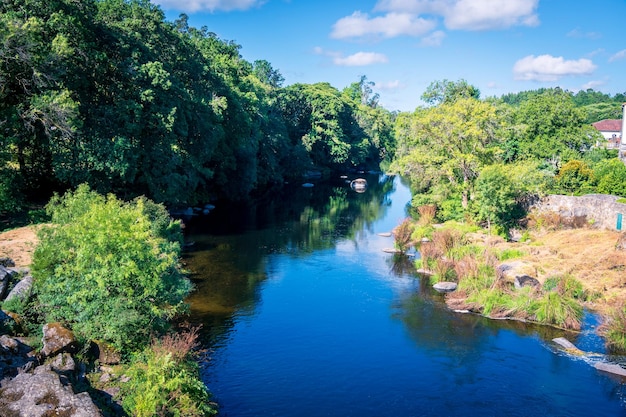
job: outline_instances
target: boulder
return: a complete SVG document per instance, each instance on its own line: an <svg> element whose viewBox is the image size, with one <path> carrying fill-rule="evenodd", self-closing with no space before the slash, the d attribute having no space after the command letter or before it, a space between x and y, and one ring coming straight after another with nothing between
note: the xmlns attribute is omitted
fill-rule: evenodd
<svg viewBox="0 0 626 417"><path fill-rule="evenodd" d="M15 267L15 263L11 258L5 257L0 257L0 265L1 265L5 267Z"/></svg>
<svg viewBox="0 0 626 417"><path fill-rule="evenodd" d="M433 288L437 291L443 293L451 292L456 290L457 287L457 283L451 282L439 282L435 284L434 283Z"/></svg>
<svg viewBox="0 0 626 417"><path fill-rule="evenodd" d="M626 369L617 364L613 364L604 362L598 362L593 366L598 370L617 375L624 377L626 377Z"/></svg>
<svg viewBox="0 0 626 417"><path fill-rule="evenodd" d="M3 299L7 292L7 290L11 281L12 275L10 271L6 268L4 266L0 265L0 300Z"/></svg>
<svg viewBox="0 0 626 417"><path fill-rule="evenodd" d="M7 416L41 417L54 415L72 417L99 417L103 415L93 402L90 396L86 392L75 394L69 384L64 385L58 374L46 366L38 366L33 373L20 373L15 378L4 381L0 393L0 415Z"/></svg>
<svg viewBox="0 0 626 417"><path fill-rule="evenodd" d="M537 277L537 273L535 267L529 263L523 261L517 260L505 262L496 267L496 273L499 278L504 280L509 283L514 284L517 277L527 276L530 277Z"/></svg>
<svg viewBox="0 0 626 417"><path fill-rule="evenodd" d="M24 300L31 296L30 295L32 290L33 280L32 276L28 275L18 282L14 287L9 293L4 301L8 301L14 298L19 298Z"/></svg>
<svg viewBox="0 0 626 417"><path fill-rule="evenodd" d="M541 286L540 282L536 279L527 275L523 275L519 276L514 277L514 285L516 289L521 289L522 287L529 286L534 287L536 288Z"/></svg>
<svg viewBox="0 0 626 417"><path fill-rule="evenodd" d="M66 352L72 353L76 352L78 347L76 339L72 331L64 327L59 323L49 323L43 326L43 335L42 339L43 347L40 353L46 357L51 357L59 353Z"/></svg>
<svg viewBox="0 0 626 417"><path fill-rule="evenodd" d="M71 354L66 352L57 355L49 364L51 369L56 372L62 374L72 374L76 369L76 364Z"/></svg>
<svg viewBox="0 0 626 417"><path fill-rule="evenodd" d="M107 343L103 341L93 341L91 349L93 354L97 357L100 364L109 365L115 365L121 363L121 355L114 347Z"/></svg>

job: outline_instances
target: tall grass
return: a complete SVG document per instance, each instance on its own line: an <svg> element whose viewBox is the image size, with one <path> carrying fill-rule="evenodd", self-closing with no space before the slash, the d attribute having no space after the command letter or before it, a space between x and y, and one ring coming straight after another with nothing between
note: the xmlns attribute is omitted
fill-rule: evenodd
<svg viewBox="0 0 626 417"><path fill-rule="evenodd" d="M405 218L398 226L394 228L393 232L395 243L395 247L401 252L403 253L412 247L414 243L412 237L415 227L413 221L409 218Z"/></svg>
<svg viewBox="0 0 626 417"><path fill-rule="evenodd" d="M418 225L423 226L432 224L436 214L436 205L429 204L431 205L422 205L418 207L419 216Z"/></svg>
<svg viewBox="0 0 626 417"><path fill-rule="evenodd" d="M605 338L607 346L610 349L617 352L626 352L626 306L623 302L609 313L605 322L600 327L600 332Z"/></svg>
<svg viewBox="0 0 626 417"><path fill-rule="evenodd" d="M583 310L581 305L575 300L571 298L561 296L557 291L547 291L537 301L535 312L535 317L536 321L543 324L547 324L567 329L578 330L580 329Z"/></svg>

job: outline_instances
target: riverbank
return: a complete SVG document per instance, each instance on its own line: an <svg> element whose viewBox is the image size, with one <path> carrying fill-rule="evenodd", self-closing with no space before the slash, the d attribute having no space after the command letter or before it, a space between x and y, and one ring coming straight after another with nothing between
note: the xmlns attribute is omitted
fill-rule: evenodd
<svg viewBox="0 0 626 417"><path fill-rule="evenodd" d="M471 237L477 243L488 244L499 250L516 249L523 253L519 259L531 264L537 273L537 279L542 282L548 277L557 275L568 274L578 279L586 290L597 295L584 306L603 315L626 298L626 251L616 250L616 244L621 234L613 231L585 228L551 231L544 230L530 232L529 239L523 242L508 242L501 238L474 233ZM30 265L34 249L38 242L35 226L25 226L0 233L0 257L8 257L14 260L17 267L25 267Z"/></svg>

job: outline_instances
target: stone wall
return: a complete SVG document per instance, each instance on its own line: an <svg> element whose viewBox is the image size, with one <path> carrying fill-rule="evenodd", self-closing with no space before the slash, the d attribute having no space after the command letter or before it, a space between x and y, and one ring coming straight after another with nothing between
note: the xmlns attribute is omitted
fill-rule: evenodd
<svg viewBox="0 0 626 417"><path fill-rule="evenodd" d="M618 214L623 214L623 220L621 230L626 230L626 204L616 202L620 197L610 195L596 194L588 194L590 195L578 196L549 195L534 203L531 208L539 212L551 211L567 218L581 217L585 216L588 223L596 227L611 230L617 230Z"/></svg>

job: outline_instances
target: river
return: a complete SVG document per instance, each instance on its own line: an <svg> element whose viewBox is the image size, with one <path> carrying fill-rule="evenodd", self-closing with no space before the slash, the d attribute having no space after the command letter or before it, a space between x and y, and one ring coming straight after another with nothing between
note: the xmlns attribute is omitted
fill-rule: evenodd
<svg viewBox="0 0 626 417"><path fill-rule="evenodd" d="M393 239L378 234L391 231L406 215L406 206L410 199L410 191L400 178L368 175L369 188L363 193L356 193L342 180L316 183L313 188L292 187L271 198L251 203L218 207L209 214L192 218L186 225L186 240L194 245L183 256L197 289L190 298L192 324L202 324L201 342L207 353L202 369L202 377L220 408L220 416L565 416L626 416L626 390L623 381L594 369L589 360L563 354L551 340L562 335L587 350L603 351L601 340L594 335L592 320L581 335L507 321L496 321L448 311L440 294L436 294L405 258L387 254L382 249L393 246Z"/></svg>

